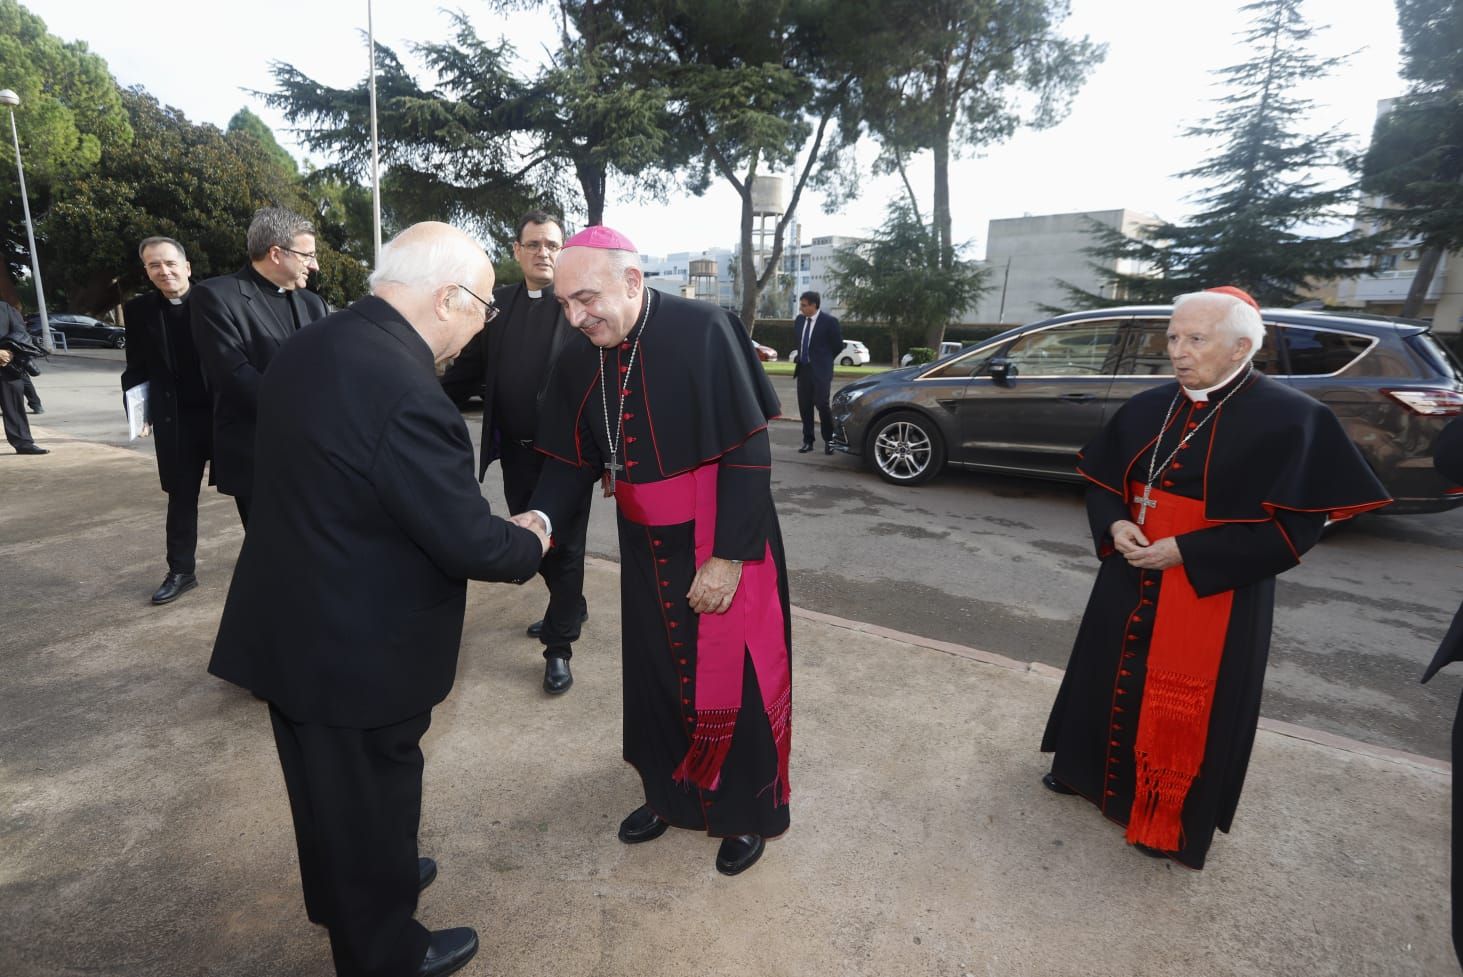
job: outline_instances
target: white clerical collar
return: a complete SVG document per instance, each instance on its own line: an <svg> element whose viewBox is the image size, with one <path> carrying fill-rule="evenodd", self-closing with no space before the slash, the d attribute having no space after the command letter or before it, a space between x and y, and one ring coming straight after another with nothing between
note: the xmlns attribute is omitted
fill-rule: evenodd
<svg viewBox="0 0 1463 977"><path fill-rule="evenodd" d="M542 289L534 290L536 289L528 289L527 294L530 299L537 299L541 298L543 294Z"/></svg>
<svg viewBox="0 0 1463 977"><path fill-rule="evenodd" d="M1213 393L1224 388L1250 366L1250 361L1246 360L1230 374L1221 381L1213 386L1202 390L1192 390L1181 385L1183 391L1192 402L1206 402L1211 399Z"/></svg>
<svg viewBox="0 0 1463 977"><path fill-rule="evenodd" d="M183 302L183 297L172 298L174 297L165 297L169 303L175 306L180 306Z"/></svg>

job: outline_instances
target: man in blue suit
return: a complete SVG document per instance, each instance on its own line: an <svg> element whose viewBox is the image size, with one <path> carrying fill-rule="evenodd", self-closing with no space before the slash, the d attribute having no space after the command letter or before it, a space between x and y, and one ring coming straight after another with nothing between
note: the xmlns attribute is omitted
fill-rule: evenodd
<svg viewBox="0 0 1463 977"><path fill-rule="evenodd" d="M817 291L805 291L799 298L799 313L794 322L798 343L794 372L800 416L802 423L802 444L798 451L804 454L813 450L813 413L816 406L821 425L826 454L833 454L831 442L833 427L830 405L830 392L834 360L843 347L839 319L820 311L821 297Z"/></svg>

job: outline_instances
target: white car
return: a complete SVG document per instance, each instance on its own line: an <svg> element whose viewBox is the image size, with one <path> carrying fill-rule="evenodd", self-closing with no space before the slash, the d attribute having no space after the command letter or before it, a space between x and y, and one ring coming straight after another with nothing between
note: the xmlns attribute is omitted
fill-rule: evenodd
<svg viewBox="0 0 1463 977"><path fill-rule="evenodd" d="M854 340L845 340L843 349L835 359L836 364L844 366L867 365L870 361L870 354L866 345L860 341ZM788 355L788 361L796 363L798 356L798 350L794 349Z"/></svg>
<svg viewBox="0 0 1463 977"><path fill-rule="evenodd" d="M952 341L945 341L940 344L939 350L935 358L940 359L952 354L958 352L963 348L961 343ZM908 366L913 364L913 354L907 352L901 357L900 366Z"/></svg>

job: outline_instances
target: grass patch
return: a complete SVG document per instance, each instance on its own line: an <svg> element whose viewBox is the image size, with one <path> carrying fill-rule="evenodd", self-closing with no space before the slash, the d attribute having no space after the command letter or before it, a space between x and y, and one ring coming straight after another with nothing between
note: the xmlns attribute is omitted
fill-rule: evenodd
<svg viewBox="0 0 1463 977"><path fill-rule="evenodd" d="M834 364L834 376L838 377L855 378L887 372L891 367L884 365L875 365L847 367ZM787 361L763 362L766 373L771 376L792 376L795 364Z"/></svg>

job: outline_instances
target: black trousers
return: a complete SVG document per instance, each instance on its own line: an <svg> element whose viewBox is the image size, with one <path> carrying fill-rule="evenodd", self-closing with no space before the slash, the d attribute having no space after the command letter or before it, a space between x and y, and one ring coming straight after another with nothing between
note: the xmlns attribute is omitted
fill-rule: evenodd
<svg viewBox="0 0 1463 977"><path fill-rule="evenodd" d="M38 411L42 408L42 404L32 379L28 374L22 378L22 388L25 401L33 411Z"/></svg>
<svg viewBox="0 0 1463 977"><path fill-rule="evenodd" d="M251 496L237 495L233 497L243 527L247 532L247 527L251 502Z"/></svg>
<svg viewBox="0 0 1463 977"><path fill-rule="evenodd" d="M544 615L544 627L540 640L545 647L544 657L572 658L572 643L578 639L587 608L583 592L587 526L592 489L586 492L577 511L567 524L554 526L554 546L540 563L539 574L549 588L549 603ZM544 456L505 437L502 444L501 462L505 497L512 515L527 509L545 460Z"/></svg>
<svg viewBox="0 0 1463 977"><path fill-rule="evenodd" d="M3 414L3 425L6 438L12 448L19 449L34 444L24 404L24 382L22 378L5 376L5 372L0 372L0 414Z"/></svg>
<svg viewBox="0 0 1463 977"><path fill-rule="evenodd" d="M307 917L328 930L338 977L406 977L416 972L426 954L430 932L414 918L419 885L417 839L421 803L423 758L419 743L430 724L430 710L390 726L364 730L294 722L270 703L269 711L293 817Z"/></svg>
<svg viewBox="0 0 1463 977"><path fill-rule="evenodd" d="M799 411L802 423L802 437L804 445L811 445L814 440L814 411L815 407L821 424L822 436L825 443L831 441L834 431L830 403L831 378L822 382L814 374L811 368L804 369L800 366L796 383Z"/></svg>
<svg viewBox="0 0 1463 977"><path fill-rule="evenodd" d="M211 421L206 411L198 418L190 418L188 412L184 410L178 430L178 450L170 465L170 471L166 523L166 554L169 572L190 574L195 573L198 517L198 502L211 439Z"/></svg>

